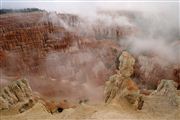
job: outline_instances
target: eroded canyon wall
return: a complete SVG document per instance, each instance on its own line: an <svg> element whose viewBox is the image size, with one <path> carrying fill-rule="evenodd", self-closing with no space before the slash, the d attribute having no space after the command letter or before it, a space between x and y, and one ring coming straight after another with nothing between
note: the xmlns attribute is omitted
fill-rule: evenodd
<svg viewBox="0 0 180 120"><path fill-rule="evenodd" d="M130 50L129 48L124 46L118 41L122 41L128 36L132 36L141 33L137 26L125 23L119 24L116 16L120 15L123 19L130 21L134 20L135 15L129 13L123 12L115 15L107 13L102 13L104 14L96 17L98 18L89 22L89 19L84 19L75 15L67 14L62 14L42 12L32 12L30 13L13 13L0 15L0 38L1 36L0 45L0 57L1 85L3 86L7 84L11 81L23 77L28 77L31 85L34 90L39 92L46 96L53 97L60 97L76 99L86 99L90 98L95 100L103 98L103 85L110 75L114 74L117 66L116 60L121 53L122 49ZM162 79L172 79L180 83L180 73L178 64L172 64L164 67L158 59L158 55L150 53L138 54L133 53L136 59L134 76L134 80L141 89L156 89L158 82ZM107 19L111 20L106 26L105 23ZM107 17L103 17L106 15L110 15ZM99 91L98 93L94 91Z"/></svg>

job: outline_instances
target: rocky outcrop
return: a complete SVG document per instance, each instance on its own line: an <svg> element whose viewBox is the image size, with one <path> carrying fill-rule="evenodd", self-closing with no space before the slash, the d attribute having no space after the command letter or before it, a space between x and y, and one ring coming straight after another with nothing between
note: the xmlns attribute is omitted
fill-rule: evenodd
<svg viewBox="0 0 180 120"><path fill-rule="evenodd" d="M18 111L21 113L26 111L27 110L31 108L35 105L36 101L32 100L34 99L29 99L29 100L21 105Z"/></svg>
<svg viewBox="0 0 180 120"><path fill-rule="evenodd" d="M23 79L19 79L21 80L14 81L9 85L1 89L0 96L0 110L7 109L8 109L20 102L24 102L26 101L33 96L33 94L29 84L28 84L27 80Z"/></svg>
<svg viewBox="0 0 180 120"><path fill-rule="evenodd" d="M0 35L1 39L0 44L0 70L2 70L3 79L0 85L5 86L12 80L16 80L24 76L30 76L30 82L33 90L37 91L43 95L46 96L66 98L69 96L74 96L74 90L80 96L88 96L86 90L81 90L86 88L81 84L91 83L99 88L100 85L104 86L104 80L108 78L115 70L115 65L113 62L116 57L116 53L120 51L120 47L114 42L110 40L98 40L86 38L76 35L76 32L70 32L66 27L61 24L63 20L72 27L73 27L76 20L77 20L75 16L68 14L64 14L37 12L30 13L23 13L7 14L1 15L2 21L0 24ZM40 87L38 82L43 82ZM57 21L53 21L55 17L57 17ZM64 80L68 81L68 83L62 82ZM103 91L101 89L101 96L103 95ZM69 89L68 93L66 89ZM53 58L57 57L57 59Z"/></svg>
<svg viewBox="0 0 180 120"><path fill-rule="evenodd" d="M172 105L177 106L178 106L177 97L176 99L177 95L177 88L178 84L172 80L168 80L162 79L164 80L161 80L160 84L158 86L157 90L152 93L151 95L160 96L167 96L167 98Z"/></svg>
<svg viewBox="0 0 180 120"><path fill-rule="evenodd" d="M111 76L107 82L106 81L105 90L105 102L108 103L112 102L115 98L117 101L121 101L121 99L126 99L129 103L134 104L138 98L139 96L139 90L136 84L131 78L131 77L133 73L134 69L133 67L135 63L135 59L129 53L125 51L124 50L119 58L119 69L115 75Z"/></svg>
<svg viewBox="0 0 180 120"><path fill-rule="evenodd" d="M153 115L156 115L161 116L161 112L162 113L169 116L169 115L173 114L173 115L175 119L179 118L178 115L179 114L175 115L174 114L176 112L180 113L179 112L180 108L179 103L180 105L180 97L178 96L177 83L172 80L162 79L159 84L156 90L151 93L151 94L147 96L143 96L144 102L144 104L142 108L142 111L153 111Z"/></svg>
<svg viewBox="0 0 180 120"><path fill-rule="evenodd" d="M116 74L110 77L108 81L106 81L105 90L105 102L108 103L117 103L121 105L124 105L124 100L131 104L134 104L138 110L150 110L151 108L155 108L162 111L166 108L169 107L173 109L173 107L178 107L179 105L179 98L177 92L178 83L177 83L172 80L168 80L162 79L159 84L156 90L155 91L149 90L144 89L140 91L136 84L132 79L132 76L134 72L135 59L127 52L124 51L119 58L119 64L118 69ZM163 110L162 109L162 104L163 106ZM161 100L164 99L163 101Z"/></svg>
<svg viewBox="0 0 180 120"><path fill-rule="evenodd" d="M131 76L134 72L135 59L132 57L132 55L125 51L123 52L122 52L121 56L119 58L119 70L120 74L124 77L131 77Z"/></svg>

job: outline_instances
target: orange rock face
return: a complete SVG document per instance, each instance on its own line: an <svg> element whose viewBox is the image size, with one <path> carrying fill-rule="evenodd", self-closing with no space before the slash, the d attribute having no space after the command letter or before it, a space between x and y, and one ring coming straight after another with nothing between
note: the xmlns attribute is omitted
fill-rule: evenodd
<svg viewBox="0 0 180 120"><path fill-rule="evenodd" d="M139 31L138 28L129 26L105 26L102 19L91 26L86 26L82 29L81 23L86 25L86 21L75 15L67 14L61 14L42 12L32 12L30 13L13 13L0 15L0 69L2 81L0 85L4 86L10 81L12 81L22 77L27 77L30 81L33 90L37 91L45 96L66 98L79 100L80 99L85 99L90 97L93 99L102 99L103 95L103 87L109 76L114 74L117 66L115 62L118 54L122 51L122 49L116 40L123 38L129 35L131 36ZM169 66L165 69L158 63L154 62L151 58L146 56L144 58L137 56L136 59L138 59L135 65L134 77L140 88L146 88L153 89L157 87L158 81L164 78L167 79L172 79L179 83L180 83L179 66L175 65ZM117 15L123 15L129 18L134 18L135 16L128 12L121 12ZM130 89L137 89L133 83L129 82ZM104 14L108 14L115 17L113 13L102 13ZM91 27L91 31L89 31L88 27ZM95 92L99 90L99 94Z"/></svg>
<svg viewBox="0 0 180 120"><path fill-rule="evenodd" d="M55 102L53 101L49 102L45 102L45 106L48 112L53 113L57 110L57 106Z"/></svg>
<svg viewBox="0 0 180 120"><path fill-rule="evenodd" d="M61 112L65 109L74 108L77 107L71 103L70 104L67 100L63 100L58 103L54 101L49 101L43 100L44 102L44 104L48 112L52 113L52 114L56 112Z"/></svg>
<svg viewBox="0 0 180 120"><path fill-rule="evenodd" d="M124 98L130 103L134 104L137 99L138 99L140 95L139 94L139 89L137 85L133 80L131 77L134 72L134 70L133 68L135 64L135 60L133 56L127 52L125 51L123 51L119 58L119 67L118 65L119 70L117 70L117 74L114 75L109 78L110 79L106 81L105 90L105 102L107 103L111 103L115 100L118 100L116 101L121 102Z"/></svg>
<svg viewBox="0 0 180 120"><path fill-rule="evenodd" d="M89 85L98 90L102 89L99 86L103 85L108 76L114 72L115 68L115 63L113 62L116 58L116 54L121 50L119 46L114 42L110 40L99 40L91 39L80 36L74 32L69 31L63 24L58 21L52 20L51 16L52 14L44 12L33 12L31 13L23 13L5 14L0 16L1 18L0 27L1 25L0 34L1 39L0 44L0 63L3 80L7 81L11 81L23 76L28 77L33 90L37 91L46 96L53 97L64 97L73 96L73 99L78 99L85 98L92 95L88 87ZM58 14L56 18L66 21L71 27L75 26L78 20L77 16L66 14ZM3 82L2 87L8 82ZM37 83L43 83L40 85ZM77 94L77 97L73 95Z"/></svg>
<svg viewBox="0 0 180 120"><path fill-rule="evenodd" d="M138 91L139 89L137 85L134 81L130 80L128 80L127 83L127 89L131 91Z"/></svg>
<svg viewBox="0 0 180 120"><path fill-rule="evenodd" d="M63 109L74 108L76 108L76 106L66 100L63 100L58 103L60 104L57 104L57 106Z"/></svg>
<svg viewBox="0 0 180 120"><path fill-rule="evenodd" d="M135 74L134 74L136 78L137 79L139 80L141 84L140 86L143 90L143 88L152 89L156 89L158 84L159 84L160 80L165 78L167 79L171 79L180 84L179 69L179 64L170 63L163 65L162 66L163 60L159 60L162 62L158 62L158 56L138 56L137 61L135 67Z"/></svg>

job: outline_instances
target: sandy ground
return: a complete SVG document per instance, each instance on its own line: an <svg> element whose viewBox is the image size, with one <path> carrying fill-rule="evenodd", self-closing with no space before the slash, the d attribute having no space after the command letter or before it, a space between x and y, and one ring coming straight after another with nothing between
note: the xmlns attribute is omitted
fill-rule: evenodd
<svg viewBox="0 0 180 120"><path fill-rule="evenodd" d="M5 114L1 113L1 120L180 120L180 106L172 106L167 102L165 98L161 97L147 97L145 102L144 105L143 110L136 110L133 105L131 106L124 102L119 104L120 103L117 104L115 103L111 105L107 105L103 103L94 105L84 104L80 105L76 108L72 108L64 110L62 113L54 113L53 115L47 112L45 107L40 103L37 103L34 107L23 113L19 114L11 115L13 114ZM180 99L178 99L178 103L180 103Z"/></svg>

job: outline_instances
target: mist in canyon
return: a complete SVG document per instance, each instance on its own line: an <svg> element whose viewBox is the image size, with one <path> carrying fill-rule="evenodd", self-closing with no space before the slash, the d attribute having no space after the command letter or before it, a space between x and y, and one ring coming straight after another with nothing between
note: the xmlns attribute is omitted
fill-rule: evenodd
<svg viewBox="0 0 180 120"><path fill-rule="evenodd" d="M75 5L65 3L61 5L58 4L53 7L54 3L49 7L44 6L48 3L43 3L37 2L38 6L42 9L48 10L42 14L36 22L37 24L46 23L66 31L71 34L68 38L68 34L65 32L49 32L45 34L51 40L56 40L56 44L69 44L62 50L53 50L47 53L38 66L40 70L34 77L28 69L24 72L20 73L24 77L28 77L33 88L44 95L62 99L62 98L76 100L87 99L94 102L103 100L103 96L104 84L108 77L114 73L115 73L116 65L115 61L122 50L130 51L137 60L139 67L136 73L141 75L136 76L137 80L135 80L142 88L146 87L151 89L154 87L149 87L151 83L156 86L161 77L173 78L173 75L168 75L175 69L179 69L180 61L180 47L179 14L178 3L128 3L112 3L108 4L108 3L103 4L99 3L75 3ZM7 65L11 71L16 71L16 69L20 69L26 67L26 65L18 56L12 57L11 51L7 52ZM1 77L1 84L6 84L7 80L3 79L9 74L2 72ZM22 3L14 3L14 8L19 8ZM37 7L31 4L26 4L22 7ZM37 59L33 58L29 63L36 64ZM19 14L16 19L20 21L24 18ZM7 5L5 1L3 6L11 8L12 4ZM160 72L162 74L170 72L166 75L158 76ZM31 53L36 57L36 51ZM145 85L140 82L145 81ZM25 66L17 66L20 64ZM65 7L60 8L65 4ZM76 8L79 6L80 10Z"/></svg>

